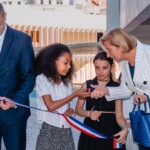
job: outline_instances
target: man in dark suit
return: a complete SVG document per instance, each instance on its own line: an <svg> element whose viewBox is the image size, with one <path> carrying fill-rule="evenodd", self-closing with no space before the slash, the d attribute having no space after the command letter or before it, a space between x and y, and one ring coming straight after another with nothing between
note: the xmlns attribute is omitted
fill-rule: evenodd
<svg viewBox="0 0 150 150"><path fill-rule="evenodd" d="M29 94L33 89L35 82L35 76L33 67L34 53L31 39L28 35L24 33L11 28L5 23L6 18L6 14L2 4L0 2L0 98L5 100L0 102L0 145L3 137L4 144L7 150L26 150L26 130L27 120L30 115L30 110L26 108L21 107L7 101L6 100L10 99L22 104L29 105Z"/></svg>

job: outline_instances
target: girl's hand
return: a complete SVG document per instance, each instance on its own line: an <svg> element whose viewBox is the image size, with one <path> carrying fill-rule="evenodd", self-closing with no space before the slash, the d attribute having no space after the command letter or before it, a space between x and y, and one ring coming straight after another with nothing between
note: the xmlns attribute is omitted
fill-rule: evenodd
<svg viewBox="0 0 150 150"><path fill-rule="evenodd" d="M116 142L123 144L125 144L127 138L128 132L129 132L127 128L126 128L122 130L121 131L114 135L114 137L118 137L120 138L115 138Z"/></svg>
<svg viewBox="0 0 150 150"><path fill-rule="evenodd" d="M133 103L137 105L138 103L138 97L140 99L140 103L143 103L148 101L147 96L145 95L134 95L133 98Z"/></svg>
<svg viewBox="0 0 150 150"><path fill-rule="evenodd" d="M73 115L74 114L74 110L72 108L68 108L64 113L64 115L69 116Z"/></svg>
<svg viewBox="0 0 150 150"><path fill-rule="evenodd" d="M79 96L79 99L85 99L86 97L90 97L91 93L81 89L75 92L75 93L78 98Z"/></svg>
<svg viewBox="0 0 150 150"><path fill-rule="evenodd" d="M97 99L102 97L106 95L108 90L107 89L106 87L97 85L91 85L92 89L93 87L94 89L91 93L91 98L93 98Z"/></svg>
<svg viewBox="0 0 150 150"><path fill-rule="evenodd" d="M89 116L91 119L92 120L97 121L95 120L99 121L99 119L97 119L101 116L101 112L99 111L91 111Z"/></svg>

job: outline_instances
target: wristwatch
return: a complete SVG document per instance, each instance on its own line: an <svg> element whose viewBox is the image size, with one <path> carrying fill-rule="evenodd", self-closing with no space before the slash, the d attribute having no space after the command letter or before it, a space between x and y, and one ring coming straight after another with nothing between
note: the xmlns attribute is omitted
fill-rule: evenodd
<svg viewBox="0 0 150 150"><path fill-rule="evenodd" d="M126 125L121 126L121 129L124 130L125 128L128 129L129 132L129 128L128 125L124 124Z"/></svg>

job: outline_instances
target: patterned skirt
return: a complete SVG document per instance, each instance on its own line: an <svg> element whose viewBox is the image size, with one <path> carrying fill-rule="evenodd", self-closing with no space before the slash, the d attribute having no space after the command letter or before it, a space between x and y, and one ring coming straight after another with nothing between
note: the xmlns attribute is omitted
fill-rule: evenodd
<svg viewBox="0 0 150 150"><path fill-rule="evenodd" d="M42 127L40 131L39 135L37 139L36 146L36 150L75 150L75 147L72 133L71 128L61 128L50 125L44 122L42 125Z"/></svg>

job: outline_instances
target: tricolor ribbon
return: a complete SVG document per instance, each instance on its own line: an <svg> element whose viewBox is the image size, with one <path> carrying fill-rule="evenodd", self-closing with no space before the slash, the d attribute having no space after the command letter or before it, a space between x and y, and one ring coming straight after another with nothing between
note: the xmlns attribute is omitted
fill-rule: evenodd
<svg viewBox="0 0 150 150"><path fill-rule="evenodd" d="M53 112L46 110L45 110L35 107L26 105L16 102L13 100L2 98L0 98L0 101L7 101L16 105L19 106L26 108L33 109L40 111L48 112L57 114L63 116L68 123L73 127L81 132L82 132L87 135L94 138L101 138L105 139L109 138L113 138L114 137L107 136L93 129L86 125L74 118L75 117L69 116L69 117L63 114L61 114L56 111L51 111ZM115 149L122 148L122 144L115 142L117 141L113 139L113 146Z"/></svg>
<svg viewBox="0 0 150 150"><path fill-rule="evenodd" d="M64 115L63 116L66 120L71 126L87 135L92 137L95 138L104 138L102 139L110 138L110 137L105 135L101 133L96 131L97 130L94 130L88 126L82 123L73 117L72 116L68 117Z"/></svg>
<svg viewBox="0 0 150 150"><path fill-rule="evenodd" d="M122 148L122 144L115 142L117 141L113 139L113 147L114 149L118 149Z"/></svg>

